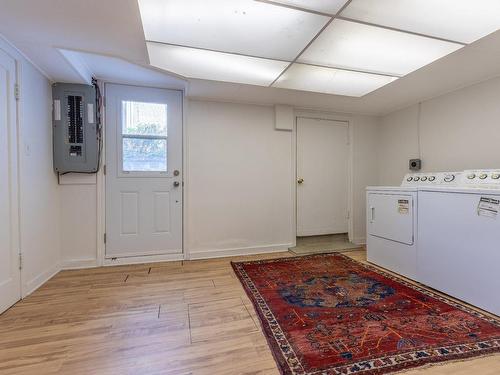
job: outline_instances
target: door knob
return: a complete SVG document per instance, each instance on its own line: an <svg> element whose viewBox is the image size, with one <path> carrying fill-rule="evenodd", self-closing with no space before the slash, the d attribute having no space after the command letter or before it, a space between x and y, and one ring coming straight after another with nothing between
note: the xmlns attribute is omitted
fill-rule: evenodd
<svg viewBox="0 0 500 375"><path fill-rule="evenodd" d="M178 181L174 181L173 186L176 187L180 186L180 182Z"/></svg>
<svg viewBox="0 0 500 375"><path fill-rule="evenodd" d="M304 179L302 178L298 178L297 180L298 184L302 184L304 181Z"/></svg>

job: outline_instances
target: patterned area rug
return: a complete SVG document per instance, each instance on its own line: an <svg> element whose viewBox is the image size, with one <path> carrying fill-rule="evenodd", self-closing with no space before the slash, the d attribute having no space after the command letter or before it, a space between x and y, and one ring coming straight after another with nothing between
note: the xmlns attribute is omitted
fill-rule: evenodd
<svg viewBox="0 0 500 375"><path fill-rule="evenodd" d="M340 254L324 254L292 258L232 263L233 267L254 305L271 349L282 374L332 375L337 374L385 374L448 360L457 360L500 352L500 321L487 316L367 265L358 262Z"/></svg>

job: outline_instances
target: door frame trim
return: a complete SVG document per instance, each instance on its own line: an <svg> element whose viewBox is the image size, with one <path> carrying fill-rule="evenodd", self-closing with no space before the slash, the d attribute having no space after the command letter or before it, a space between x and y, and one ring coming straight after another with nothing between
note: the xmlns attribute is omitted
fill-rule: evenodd
<svg viewBox="0 0 500 375"><path fill-rule="evenodd" d="M353 184L353 142L354 136L352 124L353 120L351 116L326 112L311 111L305 110L294 110L294 123L292 135L292 208L293 212L292 223L293 246L296 246L298 213L297 212L297 200L298 198L297 189L297 123L299 118L336 121L347 123L348 131L348 178L348 199L347 203L348 211L348 238L351 243L354 239L353 234L354 223L353 218L353 193L354 189Z"/></svg>
<svg viewBox="0 0 500 375"><path fill-rule="evenodd" d="M96 266L109 266L142 263L167 261L188 259L188 255L186 252L186 211L187 207L186 196L186 182L187 178L186 167L186 116L186 101L185 90L163 87L143 86L133 85L112 81L106 81L98 80L98 84L102 93L103 98L103 102L101 110L102 126L102 135L101 167L96 175L97 195L97 219L96 223L97 231L96 241L97 255L96 253L97 262ZM107 121L106 116L106 86L110 84L145 88L160 89L182 92L182 106L181 110L182 120L181 132L182 140L182 152L181 161L183 170L182 199L182 235L181 233L182 242L181 246L182 250L181 254L150 255L146 256L128 257L123 257L110 259L106 259L104 236L106 232L105 224L106 222L106 182L103 165L106 166L106 132L105 130Z"/></svg>
<svg viewBox="0 0 500 375"><path fill-rule="evenodd" d="M22 256L21 229L21 195L20 170L19 165L20 161L21 139L21 131L20 133L22 110L22 105L21 100L17 99L14 93L8 92L9 98L14 101L14 121L9 121L8 126L8 137L7 141L9 146L8 154L9 160L8 171L9 179L10 211L9 215L11 224L10 232L12 241L10 251L18 253L19 260ZM13 85L17 85L21 89L22 65L18 58L1 46L0 50L14 61L14 68L15 68ZM26 278L27 276L21 267L19 270L19 297L18 301L25 297L29 292Z"/></svg>

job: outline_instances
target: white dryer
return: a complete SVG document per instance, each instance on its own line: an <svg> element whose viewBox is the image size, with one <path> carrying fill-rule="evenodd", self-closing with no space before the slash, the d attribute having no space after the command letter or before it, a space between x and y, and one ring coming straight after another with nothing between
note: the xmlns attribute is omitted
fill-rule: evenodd
<svg viewBox="0 0 500 375"><path fill-rule="evenodd" d="M464 172L459 187L421 187L419 192L418 213L418 237L419 247L417 259L417 280L422 283L491 312L500 315L500 170L475 170Z"/></svg>
<svg viewBox="0 0 500 375"><path fill-rule="evenodd" d="M404 177L401 186L377 186L367 187L367 260L370 262L412 279L417 279L417 261L418 187L425 186L455 185L459 178L460 172L447 172L445 173L420 173L408 174Z"/></svg>

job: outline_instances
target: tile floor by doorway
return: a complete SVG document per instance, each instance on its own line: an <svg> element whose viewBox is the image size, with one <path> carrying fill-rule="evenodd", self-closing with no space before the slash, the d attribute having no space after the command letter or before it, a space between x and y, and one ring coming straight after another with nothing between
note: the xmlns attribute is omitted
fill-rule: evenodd
<svg viewBox="0 0 500 375"><path fill-rule="evenodd" d="M323 235L315 236L297 237L296 246L288 249L293 253L297 255L303 255L327 252L338 252L356 249L360 249L362 246L353 243L349 241L347 233L342 233L340 234Z"/></svg>
<svg viewBox="0 0 500 375"><path fill-rule="evenodd" d="M279 374L252 306L230 266L230 261L284 257L292 254L285 253L207 260L110 267L61 272L30 296L0 316L0 375L21 374L25 375L63 374L78 375L82 374L200 375ZM500 373L500 355L406 372L407 375L432 374L466 375L471 374L491 375ZM350 251L345 254L364 262L365 251Z"/></svg>

